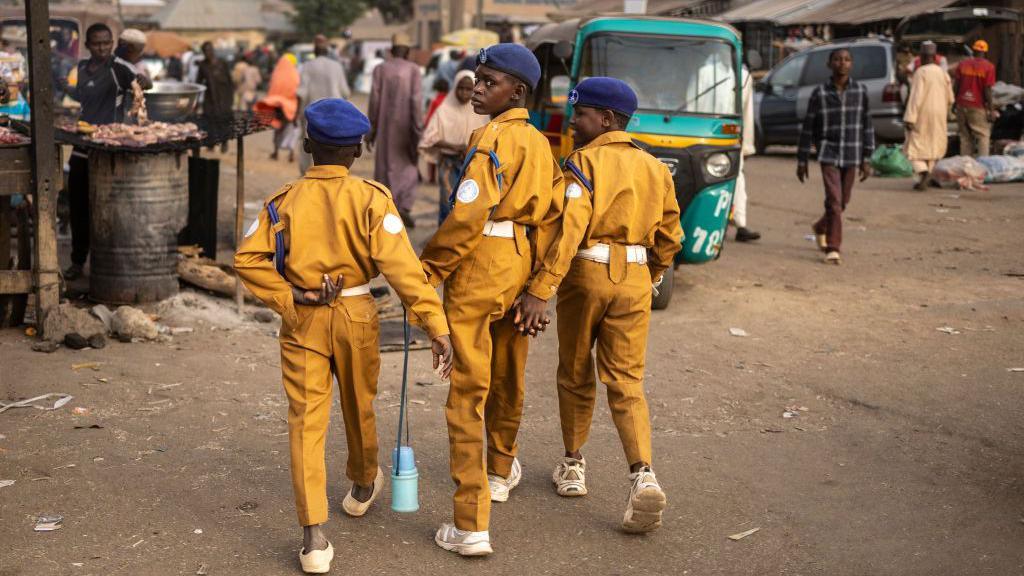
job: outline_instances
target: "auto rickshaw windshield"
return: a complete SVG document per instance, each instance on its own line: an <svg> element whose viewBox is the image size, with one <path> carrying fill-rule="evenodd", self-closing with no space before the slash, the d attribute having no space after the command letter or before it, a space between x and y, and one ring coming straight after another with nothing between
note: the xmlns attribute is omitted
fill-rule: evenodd
<svg viewBox="0 0 1024 576"><path fill-rule="evenodd" d="M669 114L690 114L739 116L739 106L737 74L733 46L723 41L705 38L647 35L601 34L588 39L581 54L580 79L593 76L609 76L619 78L628 83L638 95L639 110Z"/></svg>

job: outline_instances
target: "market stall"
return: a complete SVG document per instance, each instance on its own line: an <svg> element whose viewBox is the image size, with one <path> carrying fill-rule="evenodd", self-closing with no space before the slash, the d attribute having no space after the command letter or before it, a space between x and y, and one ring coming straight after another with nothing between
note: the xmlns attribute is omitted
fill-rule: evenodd
<svg viewBox="0 0 1024 576"><path fill-rule="evenodd" d="M154 122L145 126L111 125L96 127L86 133L66 124L57 128L56 137L59 142L88 151L90 176L91 244L90 299L116 304L154 302L174 295L178 291L177 262L178 234L185 226L189 211L189 184L188 153L235 140L237 164L235 238L240 241L244 214L244 137L269 128L269 119L249 112L235 112L232 116L217 120L202 117L179 123ZM241 289L235 291L240 305Z"/></svg>

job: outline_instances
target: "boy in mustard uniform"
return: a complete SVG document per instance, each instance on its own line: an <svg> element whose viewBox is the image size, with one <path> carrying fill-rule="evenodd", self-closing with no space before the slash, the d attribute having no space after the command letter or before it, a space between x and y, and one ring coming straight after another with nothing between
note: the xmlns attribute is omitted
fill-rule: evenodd
<svg viewBox="0 0 1024 576"><path fill-rule="evenodd" d="M524 401L524 373L528 341L517 332L508 312L527 285L539 254L546 252L559 219L561 175L545 137L528 123L526 100L540 78L540 66L531 52L519 44L500 44L481 50L477 58L476 81L472 101L475 112L491 116L491 122L472 133L460 183L455 187L453 209L420 255L431 285L445 284L444 301L456 353L446 411L450 445L451 474L456 486L454 498L454 524L442 524L434 540L442 548L464 555L484 555L492 552L488 529L491 500L506 501L521 477L516 442Z"/></svg>
<svg viewBox="0 0 1024 576"><path fill-rule="evenodd" d="M637 96L627 84L614 78L591 77L580 82L569 98L575 109L571 122L576 149L565 162L566 187L562 226L519 308L519 328L526 333L542 330L546 321L546 301L557 293L557 325L559 348L557 379L561 423L565 453L551 477L558 495L569 497L587 494L585 479L586 462L580 451L588 436L596 398L593 349L596 345L597 374L608 389L608 402L629 464L631 487L622 527L629 533L647 532L659 528L666 500L652 469L649 413L643 389L643 381L652 292L671 265L682 238L679 209L671 176L665 165L635 145L624 130L637 107Z"/></svg>
<svg viewBox="0 0 1024 576"><path fill-rule="evenodd" d="M328 516L324 446L332 397L332 374L338 381L348 449L347 477L354 483L341 506L350 516L362 516L380 493L385 478L377 462L378 447L373 407L379 371L378 318L368 282L382 272L410 312L410 318L431 336L434 365L445 378L451 369L452 355L446 319L435 289L428 284L389 191L383 185L350 175L348 170L361 153L361 139L370 127L365 115L342 99L323 99L305 109L308 135L303 145L315 163L303 178L270 195L235 255L235 269L250 290L283 318L280 335L283 382L289 402L288 418L292 481L300 524L305 528L300 563L307 574L328 572L334 551L321 529Z"/></svg>

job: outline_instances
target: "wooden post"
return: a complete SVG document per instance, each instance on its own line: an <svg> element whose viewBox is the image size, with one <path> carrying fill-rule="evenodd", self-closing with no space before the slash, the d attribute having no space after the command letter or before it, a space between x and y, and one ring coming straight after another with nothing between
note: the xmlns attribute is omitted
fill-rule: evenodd
<svg viewBox="0 0 1024 576"><path fill-rule="evenodd" d="M26 0L25 5L28 39L32 120L31 124L32 152L33 196L35 212L35 250L36 322L39 336L45 338L44 330L46 315L59 304L59 276L56 231L56 199L60 184L54 181L57 159L54 153L53 96L49 26L49 8L47 0Z"/></svg>
<svg viewBox="0 0 1024 576"><path fill-rule="evenodd" d="M243 238L244 217L245 209L244 166L244 138L240 135L237 139L236 152L236 203L235 226L235 251L240 246ZM235 286L235 297L238 313L241 317L243 310L243 290L240 278L236 273Z"/></svg>

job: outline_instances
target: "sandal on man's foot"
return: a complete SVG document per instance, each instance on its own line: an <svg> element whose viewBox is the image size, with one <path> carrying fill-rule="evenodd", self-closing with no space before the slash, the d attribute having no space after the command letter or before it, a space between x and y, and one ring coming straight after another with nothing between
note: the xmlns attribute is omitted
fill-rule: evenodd
<svg viewBox="0 0 1024 576"><path fill-rule="evenodd" d="M384 474L378 466L377 474L373 482L373 487L372 492L369 498L366 502L362 502L355 498L353 494L354 487L348 492L343 500L342 505L343 511L350 516L355 517L360 517L366 514L368 510L382 491L384 484Z"/></svg>
<svg viewBox="0 0 1024 576"><path fill-rule="evenodd" d="M320 574L329 572L331 562L334 556L334 550L332 545L328 542L327 548L323 550L312 550L307 553L304 549L300 551L299 558L301 567L304 573Z"/></svg>

